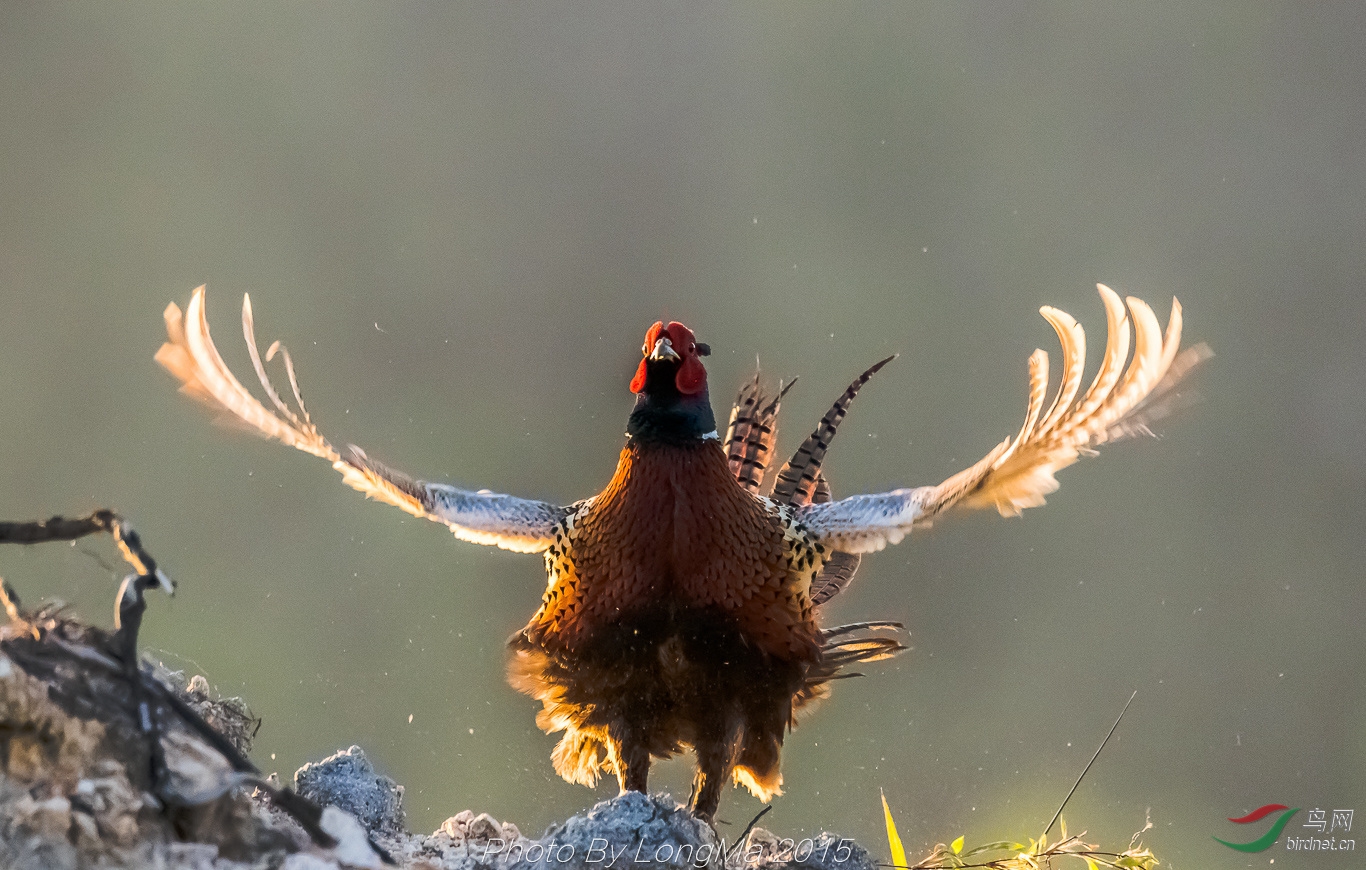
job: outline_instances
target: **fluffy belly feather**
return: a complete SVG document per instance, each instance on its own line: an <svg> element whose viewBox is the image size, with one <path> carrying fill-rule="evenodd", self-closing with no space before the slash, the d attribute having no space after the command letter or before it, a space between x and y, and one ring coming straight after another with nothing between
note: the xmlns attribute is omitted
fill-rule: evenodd
<svg viewBox="0 0 1366 870"><path fill-rule="evenodd" d="M692 748L700 759L725 756L733 765L732 778L765 801L781 790L780 755L783 738L792 721L794 701L807 695L807 662L775 658L754 647L732 619L719 610L662 606L638 611L634 615L602 627L572 652L551 652L521 631L512 638L509 679L513 687L543 702L536 724L548 733L565 732L552 756L557 773L569 781L594 786L602 773L622 775L648 761L644 756L663 759ZM633 750L643 757L632 759L622 755Z"/></svg>

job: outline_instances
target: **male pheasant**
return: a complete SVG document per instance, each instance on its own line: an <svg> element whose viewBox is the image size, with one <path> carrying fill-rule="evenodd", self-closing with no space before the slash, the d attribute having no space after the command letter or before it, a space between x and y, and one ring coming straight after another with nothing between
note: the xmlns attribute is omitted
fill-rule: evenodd
<svg viewBox="0 0 1366 870"><path fill-rule="evenodd" d="M1147 430L1153 402L1208 352L1201 346L1178 354L1182 323L1180 305L1174 299L1165 337L1149 305L1099 286L1108 321L1108 344L1098 374L1078 399L1085 358L1085 334L1072 317L1052 307L1040 309L1060 338L1065 362L1057 391L1045 410L1049 357L1039 349L1029 359L1030 390L1024 425L975 464L937 485L832 500L820 466L826 449L855 392L886 360L856 379L780 473L770 496L758 494L774 444L778 399L764 394L756 379L741 391L724 444L715 425L702 358L710 352L682 323L652 324L630 389L638 396L615 473L600 494L566 506L416 480L379 464L354 445L340 453L318 432L303 405L288 352L273 344L265 359L281 350L298 411L285 404L268 379L255 341L250 300L243 299L243 327L253 365L274 411L255 400L228 370L209 337L203 287L195 291L185 314L173 303L164 312L169 338L155 358L182 382L182 390L272 438L332 462L345 482L368 496L449 526L458 539L544 556L549 580L539 611L510 639L512 686L543 703L536 723L548 733L564 732L552 756L556 772L569 781L593 785L602 773L614 774L623 790L645 790L651 762L692 748L698 758L692 805L697 816L713 818L725 783L732 779L765 801L781 791L780 748L798 710L828 693L828 684L848 664L882 658L902 649L883 622L820 628L817 607L848 584L861 555L895 543L952 507L993 507L1006 517L1040 504L1058 485L1054 474L1105 441Z"/></svg>

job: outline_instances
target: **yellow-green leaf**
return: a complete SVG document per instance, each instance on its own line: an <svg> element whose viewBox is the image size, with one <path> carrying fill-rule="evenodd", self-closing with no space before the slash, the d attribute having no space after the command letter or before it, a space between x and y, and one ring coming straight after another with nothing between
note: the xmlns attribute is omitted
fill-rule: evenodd
<svg viewBox="0 0 1366 870"><path fill-rule="evenodd" d="M1014 841L998 841L980 845L967 850L962 853L965 857L977 855L987 852L994 851L1001 851L1018 853L1026 849L1025 845Z"/></svg>
<svg viewBox="0 0 1366 870"><path fill-rule="evenodd" d="M905 868L909 866L903 844L896 829L894 821L884 792L882 796L882 800L888 839L893 866Z"/></svg>
<svg viewBox="0 0 1366 870"><path fill-rule="evenodd" d="M955 854L961 854L964 843L964 836L961 835L953 840L950 846L952 850Z"/></svg>

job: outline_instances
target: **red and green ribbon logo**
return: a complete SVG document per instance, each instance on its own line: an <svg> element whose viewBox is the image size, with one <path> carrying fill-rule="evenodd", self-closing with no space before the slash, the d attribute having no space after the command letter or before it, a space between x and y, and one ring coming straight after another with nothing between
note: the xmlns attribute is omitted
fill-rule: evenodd
<svg viewBox="0 0 1366 870"><path fill-rule="evenodd" d="M1253 824L1275 813L1281 814L1264 835L1252 841L1244 843L1234 843L1215 837L1216 841L1228 847L1242 852L1253 853L1265 851L1274 844L1293 815L1298 812L1299 808L1290 808L1282 804L1266 804L1241 817L1229 818L1228 821L1238 824Z"/></svg>

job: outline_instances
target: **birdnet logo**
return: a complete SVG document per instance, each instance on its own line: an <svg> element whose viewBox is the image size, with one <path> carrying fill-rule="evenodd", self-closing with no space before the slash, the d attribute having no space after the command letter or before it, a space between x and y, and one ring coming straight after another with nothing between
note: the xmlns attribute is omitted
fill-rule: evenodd
<svg viewBox="0 0 1366 870"><path fill-rule="evenodd" d="M1330 812L1320 808L1311 809L1301 827L1329 836L1285 836L1284 847L1287 851L1355 851L1355 839L1340 836L1337 832L1350 833L1354 815L1354 809L1334 809ZM1291 808L1284 804L1274 803L1264 805L1240 817L1231 817L1227 821L1241 825L1250 825L1260 822L1270 816L1275 816L1275 820L1261 836L1246 842L1233 842L1214 836L1216 841L1232 849L1248 853L1264 852L1273 846L1293 817L1300 812L1300 808Z"/></svg>

